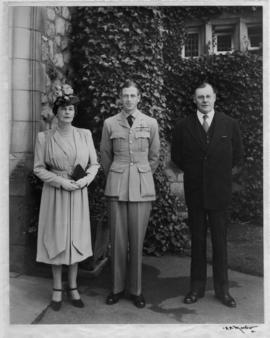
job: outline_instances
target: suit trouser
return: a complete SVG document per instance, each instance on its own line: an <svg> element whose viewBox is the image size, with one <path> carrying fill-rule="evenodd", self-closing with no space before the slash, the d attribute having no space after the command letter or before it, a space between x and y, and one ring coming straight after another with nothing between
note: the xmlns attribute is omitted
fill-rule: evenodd
<svg viewBox="0 0 270 338"><path fill-rule="evenodd" d="M127 267L129 270L129 283L128 287L131 294L138 295L142 292L141 284L142 270L142 258L143 244L152 204L151 202L121 202L111 199L109 202L109 220L111 235L111 254L112 262L113 292L115 293L122 292L125 288Z"/></svg>
<svg viewBox="0 0 270 338"><path fill-rule="evenodd" d="M209 210L200 207L196 208L189 208L189 224L191 232L191 289L195 289L204 291L206 283L207 273L206 243L207 233L207 227L209 224L211 235L212 247L213 261L212 259L213 269L213 276L215 293L218 294L228 291L227 251L227 210Z"/></svg>

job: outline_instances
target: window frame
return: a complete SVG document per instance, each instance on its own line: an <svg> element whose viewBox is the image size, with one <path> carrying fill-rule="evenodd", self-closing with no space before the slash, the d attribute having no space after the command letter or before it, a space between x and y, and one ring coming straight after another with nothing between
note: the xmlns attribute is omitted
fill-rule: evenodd
<svg viewBox="0 0 270 338"><path fill-rule="evenodd" d="M235 49L235 29L236 29L235 25L229 24L231 25L227 25L221 24L222 25L214 24L216 25L212 25L212 38L213 50L213 54L218 55L224 55L229 53L231 54ZM226 35L230 35L231 39L231 49L229 50L223 51L225 50L218 51L218 36L224 36Z"/></svg>
<svg viewBox="0 0 270 338"><path fill-rule="evenodd" d="M262 28L263 30L262 24L258 23L246 23L247 29L248 45L248 50L253 51L260 50L262 48L263 40L263 32ZM261 38L261 47L260 45L258 46L253 46L252 48L251 44L249 30L249 28L260 28L262 33L261 36L262 40Z"/></svg>
<svg viewBox="0 0 270 338"><path fill-rule="evenodd" d="M186 56L185 54L186 50L186 46L184 42L182 49L182 53L181 53L183 58L199 58L201 54L201 50L202 42L201 43L202 35L202 28L201 26L197 26L195 27L189 27L187 28L187 32L186 34L187 36L191 34L198 34L198 55L196 56ZM185 41L186 43L186 40Z"/></svg>

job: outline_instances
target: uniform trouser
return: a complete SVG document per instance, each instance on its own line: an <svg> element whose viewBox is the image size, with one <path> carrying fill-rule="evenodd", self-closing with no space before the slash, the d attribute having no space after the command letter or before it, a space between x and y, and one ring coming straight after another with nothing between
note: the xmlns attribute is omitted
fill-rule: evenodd
<svg viewBox="0 0 270 338"><path fill-rule="evenodd" d="M214 289L216 294L220 294L228 291L227 253L227 210L209 210L201 208L191 208L189 211L189 224L191 232L191 289L195 290L204 291L206 283L207 273L206 243L207 227L209 225L211 234L212 248L213 260L212 258Z"/></svg>
<svg viewBox="0 0 270 338"><path fill-rule="evenodd" d="M142 271L142 258L143 244L151 209L151 202L121 202L114 200L109 200L109 219L111 235L111 249L112 268L113 292L115 293L122 292L125 288L126 280L128 283L128 288L130 293L134 295L139 295L142 291L141 283ZM127 268L129 271L129 280L127 280Z"/></svg>

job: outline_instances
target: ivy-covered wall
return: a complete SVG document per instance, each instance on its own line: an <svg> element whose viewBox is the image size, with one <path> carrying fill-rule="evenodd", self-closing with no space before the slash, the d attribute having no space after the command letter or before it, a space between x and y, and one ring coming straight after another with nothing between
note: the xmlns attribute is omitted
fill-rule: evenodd
<svg viewBox="0 0 270 338"><path fill-rule="evenodd" d="M41 111L41 129L47 129L53 127L56 121L52 112L52 105L55 99L54 93L55 89L55 86L65 83L70 75L71 69L70 65L69 36L71 29L71 22L70 24L71 15L69 7L59 7L56 6L52 7L44 7L43 12L44 30L41 39L41 59L45 77L44 90L41 97L42 108Z"/></svg>
<svg viewBox="0 0 270 338"><path fill-rule="evenodd" d="M76 90L82 100L78 117L74 124L85 128L85 120L92 131L96 147L99 148L102 126L105 118L119 111L121 107L118 99L120 86L126 78L132 78L142 86L142 100L140 107L143 111L158 120L162 143L161 163L155 175L158 197L154 205L145 243L145 251L158 254L168 250L181 251L188 241L183 201L173 194L165 172L169 151L169 145L172 129L177 119L195 110L191 99L194 88L200 81L207 80L215 85L218 90L217 108L239 120L243 135L245 150L245 158L243 170L235 176L234 190L235 190L232 216L237 219L246 220L262 217L262 66L261 57L238 52L231 55L219 56L207 56L197 59L181 60L181 45L185 39L185 21L196 16L207 18L219 15L225 11L241 15L254 9L245 7L120 7L76 7L72 15L71 51L73 72L71 79ZM102 171L91 189L90 199L94 210L102 210L104 206L103 190L104 186L104 177Z"/></svg>

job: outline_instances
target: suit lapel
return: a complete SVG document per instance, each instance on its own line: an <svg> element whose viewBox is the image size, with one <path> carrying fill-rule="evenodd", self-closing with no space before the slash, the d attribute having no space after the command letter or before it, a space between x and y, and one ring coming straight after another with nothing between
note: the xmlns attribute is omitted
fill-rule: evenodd
<svg viewBox="0 0 270 338"><path fill-rule="evenodd" d="M214 122L214 126L213 133L208 149L208 154L214 148L217 142L225 132L226 135L226 131L225 129L226 125L224 119L225 121L226 116L222 113L218 112L215 112L214 120L213 119L212 123Z"/></svg>
<svg viewBox="0 0 270 338"><path fill-rule="evenodd" d="M196 113L193 113L193 114L189 116L187 126L188 131L189 131L192 136L200 146L203 150L206 150L206 145L203 140L199 132L197 117Z"/></svg>

